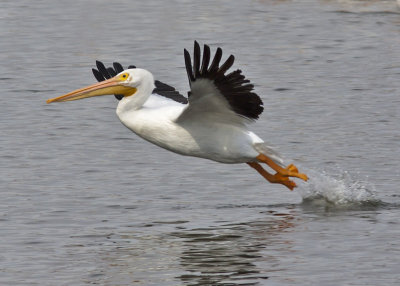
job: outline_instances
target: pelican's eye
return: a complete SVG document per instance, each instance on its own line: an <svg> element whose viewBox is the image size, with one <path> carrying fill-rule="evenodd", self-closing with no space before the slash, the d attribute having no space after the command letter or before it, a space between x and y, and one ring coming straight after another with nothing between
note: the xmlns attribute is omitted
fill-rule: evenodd
<svg viewBox="0 0 400 286"><path fill-rule="evenodd" d="M120 80L124 81L128 79L129 75L128 73L124 73L120 75Z"/></svg>

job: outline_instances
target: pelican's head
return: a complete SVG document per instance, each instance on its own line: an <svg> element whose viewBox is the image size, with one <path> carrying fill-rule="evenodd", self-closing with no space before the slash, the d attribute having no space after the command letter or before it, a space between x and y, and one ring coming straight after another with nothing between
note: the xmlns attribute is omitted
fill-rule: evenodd
<svg viewBox="0 0 400 286"><path fill-rule="evenodd" d="M151 73L143 69L127 69L111 78L89 86L79 89L58 97L47 100L47 103L69 101L92 97L94 96L118 94L123 95L125 98L130 97L139 93L138 90L142 94L146 94L150 95L154 87L154 79Z"/></svg>

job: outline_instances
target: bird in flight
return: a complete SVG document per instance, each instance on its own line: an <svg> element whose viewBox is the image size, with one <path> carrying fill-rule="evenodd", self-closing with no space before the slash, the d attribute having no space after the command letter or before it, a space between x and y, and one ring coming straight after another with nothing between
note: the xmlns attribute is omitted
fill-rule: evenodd
<svg viewBox="0 0 400 286"><path fill-rule="evenodd" d="M204 45L202 56L200 45L194 41L193 63L188 51L184 49L184 59L190 87L187 97L183 96L171 86L154 79L153 75L147 70L130 66L125 70L120 63L113 63L113 67L106 68L103 63L96 61L97 69L92 69L94 75L99 82L55 98L49 99L46 103L70 101L97 96L114 94L119 101L116 112L122 124L139 136L148 141L163 148L182 155L204 158L223 163L246 163L270 182L281 184L292 190L296 187L296 183L290 177L295 177L307 181L308 177L298 171L297 167L292 164L285 166L279 154L254 133L249 130L248 126L252 121L256 120L263 111L263 103L259 96L253 91L254 87L239 69L227 73L234 63L234 56L230 55L221 65L222 48L218 48L212 58L209 45ZM265 164L273 171L268 171L260 164Z"/></svg>

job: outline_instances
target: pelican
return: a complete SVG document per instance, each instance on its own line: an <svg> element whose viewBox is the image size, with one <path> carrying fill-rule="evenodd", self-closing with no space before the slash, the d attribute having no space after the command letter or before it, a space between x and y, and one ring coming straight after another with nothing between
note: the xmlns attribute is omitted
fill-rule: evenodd
<svg viewBox="0 0 400 286"><path fill-rule="evenodd" d="M106 68L103 63L97 61L97 69L92 69L94 75L99 82L48 100L47 103L69 101L104 95L114 95L119 101L116 112L122 124L139 136L152 143L170 151L183 155L203 158L223 163L246 163L271 183L281 184L292 190L296 187L296 183L290 177L294 177L307 181L307 176L299 172L296 166L292 164L285 166L279 154L259 137L248 129L248 124L259 118L263 110L263 103L259 96L253 92L254 87L239 69L228 73L234 62L234 56L230 55L221 66L222 49L218 47L210 64L211 54L209 45L204 45L202 57L200 45L194 41L193 63L188 51L184 48L184 59L190 87L187 97L183 96L171 86L154 79L153 75L147 70L130 66L125 70L120 63L114 63L113 67ZM270 171L265 170L261 164L265 164L269 167Z"/></svg>

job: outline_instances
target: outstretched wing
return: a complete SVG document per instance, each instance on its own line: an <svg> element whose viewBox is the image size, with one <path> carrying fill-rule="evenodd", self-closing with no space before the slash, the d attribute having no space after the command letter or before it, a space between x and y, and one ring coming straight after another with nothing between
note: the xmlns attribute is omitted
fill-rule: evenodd
<svg viewBox="0 0 400 286"><path fill-rule="evenodd" d="M187 98L174 89L176 88L157 80L155 80L155 84L156 88L153 91L153 93L160 95L181 103L185 104L188 102ZM112 77L116 75L124 70L123 66L120 63L116 62L113 63L113 67L106 68L104 64L100 61L96 61L97 69L91 69L95 77L99 82ZM124 97L122 95L115 94L116 99L120 100ZM136 68L136 66L132 65L127 68L129 69Z"/></svg>
<svg viewBox="0 0 400 286"><path fill-rule="evenodd" d="M185 63L191 90L188 94L189 104L177 120L187 120L193 116L197 116L214 115L214 118L220 118L223 120L246 121L242 119L256 120L263 111L263 103L259 96L253 92L254 85L242 75L241 70L236 70L228 74L225 73L230 69L234 62L234 56L230 55L226 61L220 66L220 62L222 57L222 52L221 48L217 48L216 52L211 64L210 63L211 55L209 45L204 45L203 58L201 58L201 53L199 44L195 41L194 43L193 66L189 52L185 49L184 51Z"/></svg>

